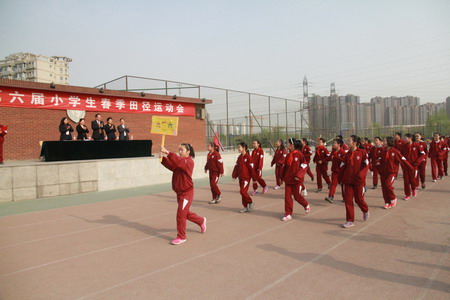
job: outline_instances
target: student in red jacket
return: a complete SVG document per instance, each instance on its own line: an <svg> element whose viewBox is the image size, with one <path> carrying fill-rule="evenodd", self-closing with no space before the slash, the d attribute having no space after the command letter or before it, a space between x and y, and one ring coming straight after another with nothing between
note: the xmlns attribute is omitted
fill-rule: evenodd
<svg viewBox="0 0 450 300"><path fill-rule="evenodd" d="M444 175L443 168L443 161L445 153L445 147L444 143L440 141L440 135L439 133L435 133L433 137L433 141L430 144L429 153L428 155L431 159L431 169L432 179L435 183L438 177L442 179L443 175Z"/></svg>
<svg viewBox="0 0 450 300"><path fill-rule="evenodd" d="M344 198L346 210L346 222L342 226L345 228L354 227L354 209L353 198L363 213L363 220L366 221L369 219L369 209L367 204L364 199L364 191L366 175L368 171L368 158L365 150L360 148L361 141L359 137L352 135L348 140L349 151L346 153L346 157L340 170L339 181L344 184Z"/></svg>
<svg viewBox="0 0 450 300"><path fill-rule="evenodd" d="M252 142L253 150L251 156L254 167L256 178L253 182L253 190L252 195L256 195L258 193L257 189L258 187L258 183L262 186L263 190L262 189L262 194L263 194L267 193L268 187L266 183L262 177L262 172L264 160L264 151L261 147L261 144L259 140L255 140Z"/></svg>
<svg viewBox="0 0 450 300"><path fill-rule="evenodd" d="M7 133L7 127L2 125L0 125L0 164L3 164L3 151L4 137Z"/></svg>
<svg viewBox="0 0 450 300"><path fill-rule="evenodd" d="M338 135L335 138L335 139L339 139L343 141L343 144L341 148L345 151L345 153L349 151L349 149L347 145L344 140L342 135Z"/></svg>
<svg viewBox="0 0 450 300"><path fill-rule="evenodd" d="M425 189L426 187L425 183L426 173L426 169L428 153L428 147L426 142L424 142L422 138L423 138L421 133L417 132L415 134L416 142L422 146L426 155L425 154L424 160L420 163L418 167L418 171L422 189Z"/></svg>
<svg viewBox="0 0 450 300"><path fill-rule="evenodd" d="M310 165L311 157L313 153L309 145L309 143L307 139L306 138L302 138L301 143L302 141L302 147L301 151L304 156L306 160L308 165L307 172L311 179L311 181L314 181L314 176L311 170ZM304 196L306 196L305 194L304 192ZM303 191L306 192L306 190Z"/></svg>
<svg viewBox="0 0 450 300"><path fill-rule="evenodd" d="M405 137L405 142L402 149L401 153L414 168L411 170L407 168L403 167L403 171L404 187L405 195L404 200L410 200L412 194L413 198L417 195L418 187L418 167L423 161L426 155L422 145L414 141L416 137L409 133L406 133L404 139Z"/></svg>
<svg viewBox="0 0 450 300"><path fill-rule="evenodd" d="M450 141L448 136L444 137L446 138L442 137L441 136L441 140L445 145L445 152L443 158L443 173L446 175L444 176L448 176L448 160L450 148Z"/></svg>
<svg viewBox="0 0 450 300"><path fill-rule="evenodd" d="M209 172L209 177L212 196L212 200L208 202L211 204L216 204L220 202L222 198L221 193L217 185L219 178L223 176L224 170L223 165L223 161L219 152L219 147L213 142L208 143L208 150L209 152L207 156L207 161L204 168L205 173Z"/></svg>
<svg viewBox="0 0 450 300"><path fill-rule="evenodd" d="M275 168L276 186L273 188L276 190L280 189L282 183L281 178L282 167L283 167L287 153L286 149L285 149L283 140L277 140L276 145L277 148L271 162L271 166L272 168L275 164Z"/></svg>
<svg viewBox="0 0 450 300"><path fill-rule="evenodd" d="M373 174L373 185L372 189L376 189L378 185L378 179L379 175L378 168L375 168L373 162L377 160L380 156L380 155L384 148L383 143L380 137L375 137L374 140L374 145L370 150L368 154L369 157L369 161L371 165Z"/></svg>
<svg viewBox="0 0 450 300"><path fill-rule="evenodd" d="M407 160L395 147L395 142L393 137L386 137L384 141L384 148L380 156L373 161L380 174L381 183L383 196L385 204L383 208L387 209L395 207L397 202L397 198L394 192L393 184L399 169L399 163L406 169L413 170L413 167L409 164Z"/></svg>
<svg viewBox="0 0 450 300"><path fill-rule="evenodd" d="M284 164L282 177L285 184L285 213L281 220L284 221L292 220L293 206L292 196L301 205L303 206L306 214L310 213L310 205L302 195L301 192L304 187L303 184L304 178L307 168L306 160L300 150L302 146L300 141L293 138L288 139L288 150L290 151L286 158L285 164Z"/></svg>
<svg viewBox="0 0 450 300"><path fill-rule="evenodd" d="M333 203L334 196L338 182L339 173L341 165L344 161L346 153L345 152L342 148L343 142L341 139L335 139L332 146L333 150L329 159L332 163L331 169L332 173L331 180L331 186L329 191L329 195L325 198L325 200L331 203Z"/></svg>
<svg viewBox="0 0 450 300"><path fill-rule="evenodd" d="M169 152L165 147L161 147L162 164L168 169L173 172L172 181L172 188L177 195L177 199L178 205L176 221L177 221L177 238L171 241L174 246L186 242L186 219L200 226L201 231L203 234L206 230L206 223L207 219L196 214L190 211L190 207L192 203L194 195L194 187L192 179L192 175L194 167L194 163L195 153L193 147L187 143L182 143L179 148L179 157L174 153Z"/></svg>
<svg viewBox="0 0 450 300"><path fill-rule="evenodd" d="M248 193L249 185L252 179L256 181L256 177L252 160L248 152L248 148L246 142L242 142L238 144L238 150L240 154L238 158L232 174L233 179L239 178L240 193L242 197L242 202L243 208L238 212L242 213L249 212L253 211L254 205L252 199Z"/></svg>
<svg viewBox="0 0 450 300"><path fill-rule="evenodd" d="M325 141L323 138L319 138L317 142L317 144L315 154L313 160L316 164L317 184L318 190L317 188L316 192L321 192L322 190L322 176L327 183L330 187L331 182L329 177L327 173L328 167L328 163L330 154L325 146Z"/></svg>

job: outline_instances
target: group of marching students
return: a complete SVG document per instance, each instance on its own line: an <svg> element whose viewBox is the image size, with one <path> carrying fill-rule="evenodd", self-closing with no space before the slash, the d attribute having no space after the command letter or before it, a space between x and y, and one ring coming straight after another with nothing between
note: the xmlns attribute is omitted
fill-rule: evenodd
<svg viewBox="0 0 450 300"><path fill-rule="evenodd" d="M417 195L420 181L422 189L426 189L425 176L427 158L431 158L431 173L433 182L448 175L448 154L450 150L450 139L435 133L429 147L420 133L406 134L402 137L401 133L396 133L394 137L389 136L383 139L375 136L373 144L367 137L363 139L353 134L346 141L339 135L333 140L331 153L326 147L326 141L322 138L317 139L313 161L316 167L317 194L323 190L322 179L328 184L328 195L324 200L333 203L337 186L341 185L342 194L346 210L346 222L341 226L345 228L354 227L354 201L362 211L364 221L369 220L369 209L364 197L366 190L366 176L369 171L373 174L373 189L377 188L380 181L385 209L393 208L398 204L393 185L398 176L399 166L402 166L405 195L403 199L408 200ZM276 150L270 165L275 167L276 186L273 188L278 191L284 183L285 194L285 211L281 221L288 221L292 219L294 199L304 208L306 215L311 212L310 204L305 198L308 193L303 183L307 174L314 182L314 175L311 171L310 164L313 153L306 138L301 139L289 138L286 143L282 140L276 141ZM179 146L179 156L161 147L162 164L173 172L172 187L177 195L178 206L177 215L177 237L170 243L177 245L186 241L186 219L199 225L202 233L206 231L206 218L197 215L189 210L194 194L192 177L195 153L191 144L184 143ZM262 195L270 189L262 177L264 152L259 141L253 140L251 155L246 142L238 143L239 155L232 173L232 179L238 179L242 201L241 213L253 212L254 207L252 196L258 194L258 185L262 188ZM219 179L224 173L223 162L217 145L211 141L208 146L208 155L204 171L209 173L209 177L212 196L211 204L221 203L222 197L218 184ZM328 176L328 165L331 161L331 176ZM253 180L253 190L249 195L249 187Z"/></svg>

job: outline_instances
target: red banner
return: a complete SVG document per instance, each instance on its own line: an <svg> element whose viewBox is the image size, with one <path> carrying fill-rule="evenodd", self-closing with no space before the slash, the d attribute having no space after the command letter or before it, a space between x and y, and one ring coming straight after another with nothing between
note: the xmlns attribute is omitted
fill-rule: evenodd
<svg viewBox="0 0 450 300"><path fill-rule="evenodd" d="M91 95L54 91L19 88L0 87L0 107L11 107L34 108L48 109L92 111L134 113L140 113L156 115L187 116L195 116L195 107L193 103L183 103L171 101L165 101L153 100L125 97L112 97L100 95Z"/></svg>

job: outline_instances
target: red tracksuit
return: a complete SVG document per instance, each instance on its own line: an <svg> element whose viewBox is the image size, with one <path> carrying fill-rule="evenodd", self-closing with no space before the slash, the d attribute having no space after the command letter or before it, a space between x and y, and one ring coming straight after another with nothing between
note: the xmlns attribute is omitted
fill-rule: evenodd
<svg viewBox="0 0 450 300"><path fill-rule="evenodd" d="M262 178L262 172L264 160L264 151L262 148L258 147L252 151L251 158L254 165L254 168L256 177L254 181L253 182L253 189L256 191L258 187L258 182L264 189L267 185L266 183Z"/></svg>
<svg viewBox="0 0 450 300"><path fill-rule="evenodd" d="M428 148L426 142L422 141L419 141L421 142L417 142L423 147L425 154L426 154L424 159L420 165L419 163L418 170L420 181L423 184L421 185L425 184L426 173L426 169L428 153Z"/></svg>
<svg viewBox="0 0 450 300"><path fill-rule="evenodd" d="M443 171L446 176L448 176L448 160L450 148L450 139L446 139L442 140L445 142L445 153L443 159Z"/></svg>
<svg viewBox="0 0 450 300"><path fill-rule="evenodd" d="M250 156L247 152L243 155L241 154L238 158L232 174L233 179L239 178L240 192L242 199L242 204L245 208L250 203L252 203L252 199L248 193L249 185L251 179L256 180L256 176L254 170L252 161Z"/></svg>
<svg viewBox="0 0 450 300"><path fill-rule="evenodd" d="M313 160L316 164L317 182L318 189L322 189L322 176L329 186L331 183L330 179L327 173L329 156L331 156L330 155L326 147L322 145L322 146L316 148L315 155L313 159Z"/></svg>
<svg viewBox="0 0 450 300"><path fill-rule="evenodd" d="M380 156L384 149L385 148L381 145L379 146L373 146L368 153L370 163L372 167L373 175L373 185L376 186L378 185L378 179L379 173L378 168L374 167L374 163Z"/></svg>
<svg viewBox="0 0 450 300"><path fill-rule="evenodd" d="M285 163L283 169L283 173L282 177L285 184L285 216L292 215L293 211L293 204L292 195L296 201L305 208L309 205L309 204L302 195L301 192L304 187L303 184L305 174L307 169L307 165L306 160L302 153L298 150L294 150L287 155Z"/></svg>
<svg viewBox="0 0 450 300"><path fill-rule="evenodd" d="M405 167L402 167L404 176L404 190L406 196L411 196L411 192L418 188L418 167L423 161L426 155L424 151L423 146L418 143L414 142L415 143L405 143L401 152L402 154L413 167L413 171Z"/></svg>
<svg viewBox="0 0 450 300"><path fill-rule="evenodd" d="M274 164L275 165L275 169L276 183L277 186L281 186L282 182L281 180L282 172L282 168L285 162L285 159L287 155L287 153L286 149L277 149L274 155L271 164L271 168Z"/></svg>
<svg viewBox="0 0 450 300"><path fill-rule="evenodd" d="M192 178L194 163L192 157L183 158L173 153L169 153L168 156L163 158L162 163L169 170L173 171L172 182L172 189L177 195L177 199L178 205L176 221L177 221L177 238L182 239L186 239L186 219L200 226L204 223L204 218L190 211L190 207L192 203L194 194L194 188Z"/></svg>
<svg viewBox="0 0 450 300"><path fill-rule="evenodd" d="M397 199L394 190L393 184L397 173L399 169L399 164L401 164L412 171L413 168L397 149L393 148L388 149L384 148L383 149L379 157L378 157L373 161L380 174L381 183L383 196L385 203L390 204L392 201Z"/></svg>
<svg viewBox="0 0 450 300"><path fill-rule="evenodd" d="M307 169L307 173L313 180L314 176L313 173L311 171L310 166L310 162L312 154L312 150L311 149L308 145L304 145L301 150L301 151L305 158L308 165Z"/></svg>
<svg viewBox="0 0 450 300"><path fill-rule="evenodd" d="M209 171L209 176L210 184L212 195L212 199L217 199L221 194L217 184L220 176L223 175L224 171L223 166L223 161L220 154L216 151L215 150L212 152L208 153L207 157L207 161L204 167L205 171Z"/></svg>
<svg viewBox="0 0 450 300"><path fill-rule="evenodd" d="M443 161L445 153L445 146L443 142L439 141L437 142L433 140L430 144L429 152L428 156L431 158L431 168L432 180L436 180L438 176L441 177L443 176ZM436 169L437 167L437 171L436 173Z"/></svg>
<svg viewBox="0 0 450 300"><path fill-rule="evenodd" d="M346 210L346 218L347 222L354 222L354 209L353 198L363 213L367 213L369 209L367 204L364 199L364 191L365 181L368 170L368 158L366 152L362 149L358 148L354 151L349 150L346 154L343 164L340 170L339 180L344 184L344 198Z"/></svg>
<svg viewBox="0 0 450 300"><path fill-rule="evenodd" d="M329 160L332 161L331 172L332 170L331 181L331 186L329 191L329 195L330 197L334 197L334 196L339 179L339 174L341 165L344 161L346 154L345 150L341 148L339 151L332 151Z"/></svg>
<svg viewBox="0 0 450 300"><path fill-rule="evenodd" d="M4 137L7 133L7 131L3 131L2 129L2 132L0 134L0 163L3 163L3 151ZM1 124L0 127L3 127Z"/></svg>
<svg viewBox="0 0 450 300"><path fill-rule="evenodd" d="M342 148L345 152L346 154L349 150L349 149L347 145L346 146L345 141L342 146Z"/></svg>

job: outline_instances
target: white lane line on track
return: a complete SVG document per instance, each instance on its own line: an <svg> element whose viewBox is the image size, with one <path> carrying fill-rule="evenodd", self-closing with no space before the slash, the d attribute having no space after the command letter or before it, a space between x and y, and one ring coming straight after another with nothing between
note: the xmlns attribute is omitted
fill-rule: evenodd
<svg viewBox="0 0 450 300"><path fill-rule="evenodd" d="M257 237L273 231L284 226L288 226L290 224L294 224L299 223L301 219L288 222L283 222L279 225L253 235L235 242L229 244L215 249L193 257L188 259L165 267L130 279L104 289L95 292L90 294L85 295L77 299L86 299L114 289L134 282L150 276L173 268L183 264L188 263L195 260L203 257L223 250L229 248L247 241ZM309 216L316 215L333 207L334 206L329 206L321 210L313 212ZM271 206L276 204L274 204L261 207L263 208Z"/></svg>
<svg viewBox="0 0 450 300"><path fill-rule="evenodd" d="M81 254L57 260L42 264L30 267L20 270L0 275L0 278L6 277L17 274L47 266L67 261L89 255L122 247L127 246L144 241L161 236L174 232L174 230L164 232L157 235L154 235L139 239L124 243L119 244L117 245L91 251ZM234 212L224 217L213 220L207 222L213 222L225 219L229 217L238 216L236 215L242 215ZM278 203L275 203L261 207L264 208L280 204ZM191 228L198 227L198 225L191 225L186 228Z"/></svg>
<svg viewBox="0 0 450 300"><path fill-rule="evenodd" d="M321 258L348 241L354 237L377 223L383 219L390 214L391 214L392 210L387 212L382 216L378 219L373 222L371 222L367 225L359 230L355 232L348 237L342 240L326 250L308 262L297 268L293 270L285 275L274 281L270 284L249 296L245 299L254 299L270 289L284 281L293 275L310 265L321 259ZM346 229L341 229L344 230Z"/></svg>

